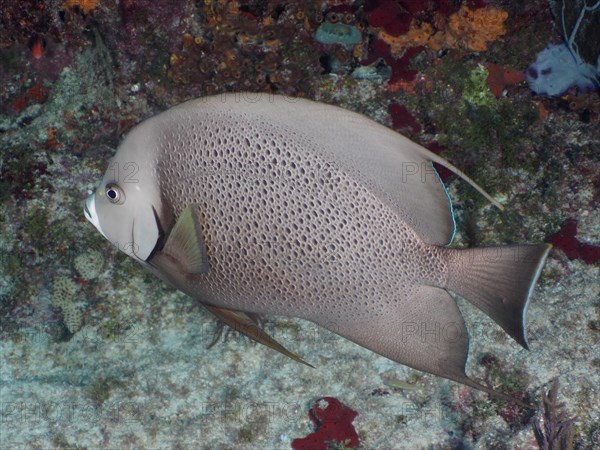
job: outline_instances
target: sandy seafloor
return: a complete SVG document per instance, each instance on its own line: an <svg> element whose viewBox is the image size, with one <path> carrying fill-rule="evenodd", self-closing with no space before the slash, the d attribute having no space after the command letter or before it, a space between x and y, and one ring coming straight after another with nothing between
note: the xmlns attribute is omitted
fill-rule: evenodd
<svg viewBox="0 0 600 450"><path fill-rule="evenodd" d="M364 448L448 448L461 436L460 424L473 414L469 404L472 399L485 400L485 395L428 374L419 378L419 388L409 393L393 392L384 396L373 396L374 389L385 388L381 375L391 373L399 379L408 379L414 371L374 354L307 322L295 321L297 330L273 335L318 366L314 369L304 367L263 347L232 339L207 351L213 325L205 312L187 312L191 302L179 294L163 291L158 301L163 302L161 318L137 320L127 332L117 338L101 337L93 326L85 326L68 342L54 343L52 337L32 328L20 330L25 337L18 343L6 340L1 344L2 448L203 448L290 449L290 440L313 431L306 413L313 400L325 395L337 397L360 413L354 423ZM498 355L507 371L514 367L526 368L530 378L528 389L537 393L554 377L559 376L569 412L581 414L580 422L599 422L599 374L590 365L590 359L597 350L597 342L586 327L577 326L596 314L588 299L598 297L597 268L572 263L559 283L538 288L529 312L530 352L520 349L473 308L463 307L468 324L476 323L480 331L470 345L472 354L485 351ZM472 426L481 433L471 448L537 448L529 426L513 431L496 415ZM147 299L155 295L140 275L114 295L126 297L125 316L146 316ZM112 384L109 397L99 406L90 394L91 384L105 379ZM111 279L107 271L101 276L108 286ZM467 443L473 438L464 435L460 440ZM559 263L551 260L548 268L555 268Z"/></svg>
<svg viewBox="0 0 600 450"><path fill-rule="evenodd" d="M60 41L39 23L23 30L11 47L2 46L15 58L2 65L4 85L1 130L3 189L0 218L2 332L0 336L0 449L127 449L291 449L291 441L315 431L307 412L318 398L331 395L359 413L354 422L363 449L439 449L451 448L538 449L529 420L518 423L503 419L498 401L453 382L409 369L375 354L310 323L294 319L268 317L267 329L275 338L316 366L313 370L231 333L210 349L215 320L183 294L176 293L109 246L83 217L81 202L95 186L123 134L142 118L180 101L206 92L169 73L168 51L155 80L128 61L113 65L121 49L103 28L116 9L111 2L100 2L98 8L70 19L84 30L75 38L59 27ZM579 104L589 102L589 115L556 99L533 99L524 83L498 101L541 102L540 117L528 124L518 147L544 150L533 164L507 166L492 157L483 172L456 146L446 155L458 164L465 160L483 185L498 177L495 194L505 202L509 219L489 205L461 197L467 190L454 178L448 188L456 203L458 226L457 245L548 241L566 218L578 221L577 239L592 246L600 242L599 186L592 181L599 173L598 94L573 95ZM559 397L567 417L577 417L574 427L576 448L600 448L600 278L598 262L589 264L581 258L569 259L561 249L552 250L528 308L529 352L519 347L490 320L465 301L457 298L472 337L467 372L476 380L491 380L499 391L516 380L536 405L555 377L560 380ZM354 80L342 72L314 75L314 85L304 93L281 83L278 91L306 95L363 112L390 126L387 103L407 101L418 121L428 122L422 104L405 92L391 93L381 80ZM45 69L32 59L30 37L36 26L48 33L46 48L56 58L71 38L70 56ZM60 278L72 280L76 290L69 300L79 323L71 334L66 328L64 314L53 298L53 285ZM460 139L460 129L444 130L441 116L431 113L436 126L411 135L414 140L445 135L445 143ZM177 39L188 29L197 34L205 32L199 17L177 21ZM47 92L46 98L15 103L40 78ZM446 73L423 70L427 77L460 99ZM90 26L105 33L106 46L88 43ZM480 359L488 353L497 358L492 379ZM81 257L94 257L101 262L86 273ZM413 383L411 390L390 387L393 379ZM478 65L450 51L457 61L475 71ZM226 90L256 89L256 85L228 83ZM489 59L515 64L498 49ZM535 60L535 50L521 50L515 38L526 61ZM553 23L545 16L546 34L550 35ZM61 2L49 1L45 7L60 9ZM44 79L44 70L56 71L56 77ZM504 108L506 123L511 122L510 109ZM511 2L495 2L502 8ZM486 53L474 56L485 61Z"/></svg>

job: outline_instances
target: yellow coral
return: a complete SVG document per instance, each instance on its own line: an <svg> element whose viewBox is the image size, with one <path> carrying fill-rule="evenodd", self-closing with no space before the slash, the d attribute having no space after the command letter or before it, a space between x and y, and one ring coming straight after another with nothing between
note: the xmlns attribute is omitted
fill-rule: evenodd
<svg viewBox="0 0 600 450"><path fill-rule="evenodd" d="M504 24L508 16L508 12L494 8L487 8L472 10L463 5L459 11L451 16L449 21L448 28L446 33L450 39L454 40L458 46L475 51L483 51L487 50L487 44L507 32Z"/></svg>
<svg viewBox="0 0 600 450"><path fill-rule="evenodd" d="M63 316L63 320L65 325L71 334L75 334L78 330L79 331L82 325L82 317L81 313L79 309L76 305L67 305L61 309Z"/></svg>
<svg viewBox="0 0 600 450"><path fill-rule="evenodd" d="M67 303L71 302L75 295L78 289L77 284L69 278L64 276L61 276L56 279L53 284L53 293L52 302L53 306L61 307Z"/></svg>
<svg viewBox="0 0 600 450"><path fill-rule="evenodd" d="M81 327L82 321L81 312L74 302L78 287L70 278L62 276L55 280L53 284L52 305L60 308L63 316L63 320L68 330L73 334L77 332Z"/></svg>
<svg viewBox="0 0 600 450"><path fill-rule="evenodd" d="M424 45L434 49L432 39L434 31L431 25L425 22L419 25L414 21L413 21L408 32L406 34L398 36L393 36L382 30L378 33L379 38L380 38L390 45L392 53L401 53L406 48Z"/></svg>
<svg viewBox="0 0 600 450"><path fill-rule="evenodd" d="M401 54L406 48L424 45L434 50L453 48L461 48L473 51L482 51L487 50L487 44L506 33L505 24L508 15L505 11L491 7L473 10L463 5L458 12L451 15L444 30L435 32L431 24L424 22L420 24L413 20L409 30L406 34L399 36L392 36L382 30L378 33L379 37L390 45L392 53Z"/></svg>
<svg viewBox="0 0 600 450"><path fill-rule="evenodd" d="M64 7L67 8L72 8L78 6L83 13L86 14L97 7L98 3L98 0L65 0Z"/></svg>

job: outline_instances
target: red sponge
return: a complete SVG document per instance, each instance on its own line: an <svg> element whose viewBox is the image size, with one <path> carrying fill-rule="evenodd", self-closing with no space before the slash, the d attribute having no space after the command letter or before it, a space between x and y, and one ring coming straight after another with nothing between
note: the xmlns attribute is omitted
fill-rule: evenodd
<svg viewBox="0 0 600 450"><path fill-rule="evenodd" d="M303 438L293 439L292 444L293 450L328 450L328 443L334 442L339 443L344 443L345 448L357 448L359 444L359 440L358 435L352 424L353 420L357 417L358 413L346 406L336 399L332 397L323 397L316 401L308 414L310 419L316 427L316 431Z"/></svg>

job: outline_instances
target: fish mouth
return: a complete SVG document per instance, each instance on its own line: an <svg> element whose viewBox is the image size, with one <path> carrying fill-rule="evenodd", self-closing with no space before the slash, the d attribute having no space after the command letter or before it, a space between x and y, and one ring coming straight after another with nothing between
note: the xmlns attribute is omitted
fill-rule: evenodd
<svg viewBox="0 0 600 450"><path fill-rule="evenodd" d="M96 210L95 203L95 192L87 197L83 204L83 209L84 215L89 222L93 224L98 231L106 238L108 239L104 233L101 228Z"/></svg>

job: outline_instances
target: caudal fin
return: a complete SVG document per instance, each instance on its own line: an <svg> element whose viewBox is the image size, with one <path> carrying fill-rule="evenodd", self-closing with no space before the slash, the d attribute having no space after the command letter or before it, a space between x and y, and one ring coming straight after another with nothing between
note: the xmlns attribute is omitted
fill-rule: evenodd
<svg viewBox="0 0 600 450"><path fill-rule="evenodd" d="M521 245L466 249L451 249L447 288L467 299L488 315L524 348L528 348L525 327L525 317L529 300L551 246L547 243L538 245Z"/></svg>

